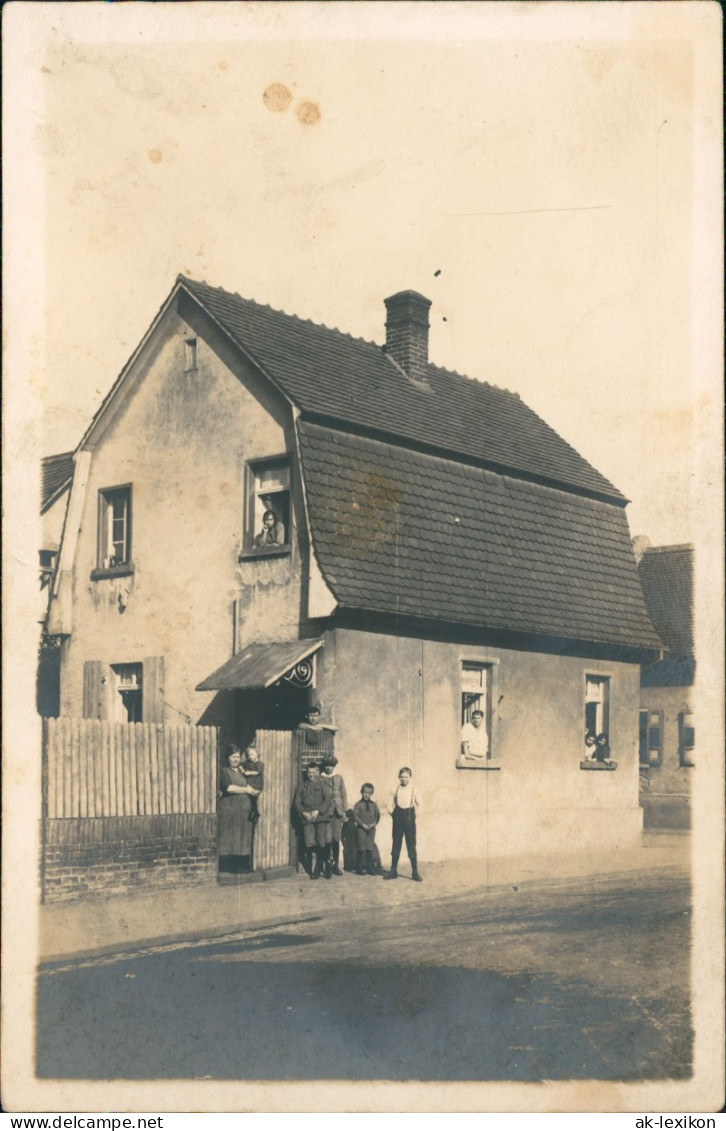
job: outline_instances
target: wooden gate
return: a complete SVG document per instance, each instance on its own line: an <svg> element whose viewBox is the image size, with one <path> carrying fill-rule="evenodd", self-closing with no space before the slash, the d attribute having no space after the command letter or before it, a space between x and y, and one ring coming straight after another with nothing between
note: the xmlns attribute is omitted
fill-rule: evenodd
<svg viewBox="0 0 726 1131"><path fill-rule="evenodd" d="M297 763L292 754L292 731L257 730L257 746L260 758L264 765L264 790L260 798L261 818L255 829L254 867L256 871L288 867L296 863L296 849L293 825L291 815L293 795L297 784Z"/></svg>

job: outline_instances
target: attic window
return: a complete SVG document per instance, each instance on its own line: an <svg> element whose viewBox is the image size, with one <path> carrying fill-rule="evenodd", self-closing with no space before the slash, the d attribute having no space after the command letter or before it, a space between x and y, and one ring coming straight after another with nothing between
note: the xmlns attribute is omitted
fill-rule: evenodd
<svg viewBox="0 0 726 1131"><path fill-rule="evenodd" d="M197 370L197 338L189 338L184 341L185 353L185 371Z"/></svg>
<svg viewBox="0 0 726 1131"><path fill-rule="evenodd" d="M274 459L247 464L247 512L246 531L244 543L246 552L257 555L289 552L291 540L291 485L289 457L283 456Z"/></svg>
<svg viewBox="0 0 726 1131"><path fill-rule="evenodd" d="M126 485L99 491L98 548L98 568L103 570L130 565L131 559L131 485Z"/></svg>

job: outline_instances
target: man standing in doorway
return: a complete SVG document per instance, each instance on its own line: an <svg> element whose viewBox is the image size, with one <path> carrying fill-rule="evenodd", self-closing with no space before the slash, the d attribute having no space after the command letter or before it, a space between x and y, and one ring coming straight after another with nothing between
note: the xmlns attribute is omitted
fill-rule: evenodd
<svg viewBox="0 0 726 1131"><path fill-rule="evenodd" d="M394 879L398 877L397 867L404 838L412 869L412 881L421 882L422 878L418 871L417 864L416 831L416 817L422 810L420 797L412 781L412 770L408 767L402 767L399 773L399 783L397 788L390 793L388 808L393 820L392 837L392 859L390 872L384 874L384 879Z"/></svg>

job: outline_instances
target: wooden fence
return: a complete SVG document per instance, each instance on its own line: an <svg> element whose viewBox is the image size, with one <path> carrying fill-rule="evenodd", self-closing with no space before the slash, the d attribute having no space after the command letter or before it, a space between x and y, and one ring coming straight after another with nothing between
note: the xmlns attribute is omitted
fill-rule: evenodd
<svg viewBox="0 0 726 1131"><path fill-rule="evenodd" d="M260 798L261 818L255 829L254 857L256 870L267 870L290 866L296 860L291 819L291 809L294 790L297 784L297 764L291 753L291 741L293 737L290 731L278 731L258 730L257 735L257 745L260 758L264 765L264 790Z"/></svg>
<svg viewBox="0 0 726 1131"><path fill-rule="evenodd" d="M90 719L58 718L45 720L43 748L43 816L50 818L119 817L149 815L214 813L216 809L218 741L217 727L165 726L153 723L113 723Z"/></svg>

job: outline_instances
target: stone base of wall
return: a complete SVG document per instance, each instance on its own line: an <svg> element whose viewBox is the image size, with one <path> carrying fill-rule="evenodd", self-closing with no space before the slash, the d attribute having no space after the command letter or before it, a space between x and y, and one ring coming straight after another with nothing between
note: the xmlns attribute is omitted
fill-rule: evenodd
<svg viewBox="0 0 726 1131"><path fill-rule="evenodd" d="M648 794L641 797L641 802L644 812L644 829L687 829L691 828L690 807L690 800L688 796L663 794L662 795Z"/></svg>
<svg viewBox="0 0 726 1131"><path fill-rule="evenodd" d="M104 897L137 891L215 882L217 870L216 814L174 814L150 817L44 819L41 823L41 889L43 902L57 902L90 897Z"/></svg>

